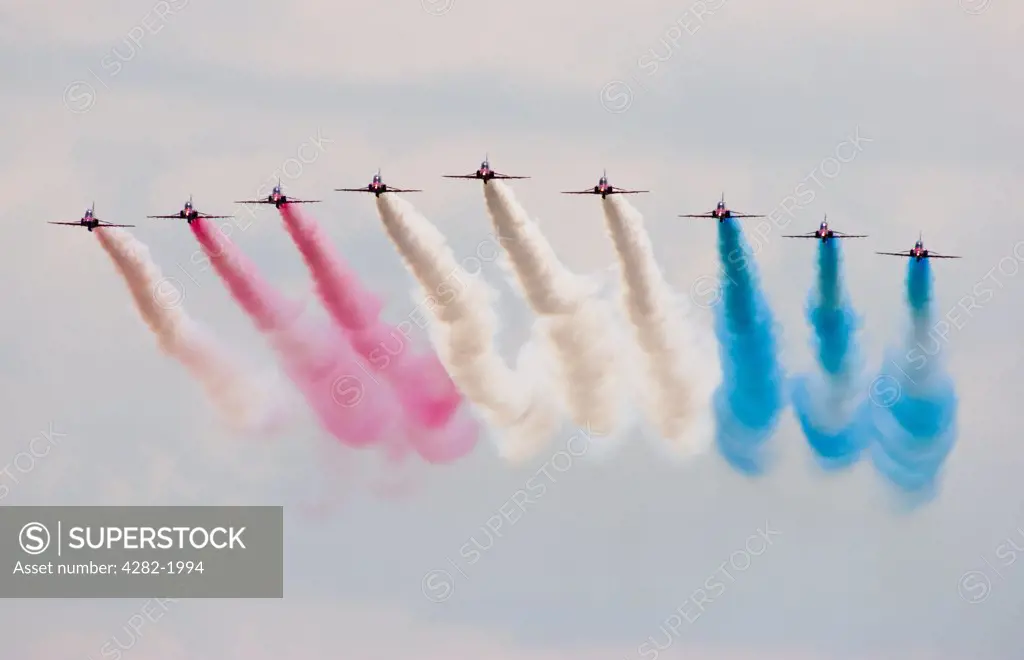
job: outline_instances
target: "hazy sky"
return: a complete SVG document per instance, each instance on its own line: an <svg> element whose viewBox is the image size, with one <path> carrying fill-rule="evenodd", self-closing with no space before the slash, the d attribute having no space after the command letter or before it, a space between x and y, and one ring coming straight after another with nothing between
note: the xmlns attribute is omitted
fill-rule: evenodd
<svg viewBox="0 0 1024 660"><path fill-rule="evenodd" d="M145 626L123 657L142 660L313 658L652 658L651 637L665 658L1017 658L1023 645L1024 570L995 556L1008 538L1024 548L1019 422L1024 243L1020 214L1023 7L1005 0L907 0L825 3L808 0L471 3L463 0L360 4L106 0L78 4L0 0L2 243L4 323L0 325L0 394L5 406L0 463L9 465L42 432L62 434L29 471L9 470L3 504L284 504L286 508L286 598L278 601L179 601ZM903 512L869 462L837 475L821 474L788 410L773 441L779 463L758 480L735 475L715 453L684 464L669 461L636 431L616 453L584 455L472 565L459 551L472 538L486 546L484 526L569 437L570 430L530 465L506 466L488 441L456 465L395 470L338 448L299 404L290 426L270 438L237 437L220 428L185 371L160 354L106 255L87 232L46 226L45 220L76 220L92 201L104 220L140 225L132 231L183 289L185 308L252 366L274 378L274 356L215 276L191 261L198 247L183 222L145 221L145 214L172 213L190 193L201 211L226 214L281 171L288 194L325 200L312 213L400 321L414 309L410 278L384 235L371 200L330 190L364 184L379 166L392 185L427 189L410 200L449 237L457 255L469 256L490 227L478 185L439 177L474 169L486 151L498 171L533 176L514 188L564 261L577 272L601 271L614 261L598 201L558 195L557 190L590 186L605 166L614 184L653 190L638 200L662 267L679 293L716 268L715 225L675 217L710 209L723 191L740 212L770 213L803 183L816 192L787 230L811 231L826 212L835 228L871 236L846 250L847 285L865 321L864 348L872 368L902 335L904 263L871 252L906 249L922 230L928 246L966 258L935 265L938 310L943 314L985 277L999 280L995 296L949 337L945 352L960 395L960 434L934 503ZM4 657L47 660L95 658L147 603L127 601L4 601L0 621ZM814 273L814 249L772 232L757 253L765 289L782 328L783 361L791 374L813 365L803 307ZM261 209L232 236L273 282L297 297L311 297L309 275L273 210ZM503 346L513 355L531 320L494 263L484 275L502 290ZM692 594L714 578L723 583L697 618ZM981 594L960 578L973 569L988 572L990 590ZM427 574L441 569L455 576L447 591ZM745 567L744 546L762 551Z"/></svg>

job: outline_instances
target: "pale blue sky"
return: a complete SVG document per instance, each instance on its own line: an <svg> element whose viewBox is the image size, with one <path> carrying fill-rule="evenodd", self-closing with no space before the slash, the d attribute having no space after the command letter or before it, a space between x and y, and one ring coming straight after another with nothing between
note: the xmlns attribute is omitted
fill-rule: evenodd
<svg viewBox="0 0 1024 660"><path fill-rule="evenodd" d="M0 81L4 90L0 159L4 323L0 329L0 395L5 404L0 464L7 464L50 425L67 438L10 487L3 504L285 504L287 520L286 599L275 602L179 602L148 628L125 657L160 660L232 658L639 658L668 618L766 523L780 533L693 623L683 622L662 658L1018 658L1024 575L1016 564L992 573L997 547L1024 526L1018 443L1023 275L997 275L1003 287L950 340L945 354L960 393L960 433L936 501L912 513L901 512L869 463L837 475L820 474L788 409L773 441L780 460L768 475L754 481L732 473L715 453L682 465L667 460L635 431L616 455L582 457L472 566L459 551L569 437L568 429L530 465L506 466L487 442L461 463L392 475L367 457L340 452L300 405L291 426L273 438L237 438L221 429L184 370L159 353L107 258L87 233L47 226L45 220L76 220L93 199L102 218L131 224L167 274L185 283L185 307L259 371L274 372L273 356L212 272L189 265L196 243L184 225L144 220L146 214L172 212L190 192L203 212L230 213L301 149L309 163L285 178L286 193L325 200L313 211L342 253L389 303L388 317L396 321L412 312L411 280L385 237L370 200L330 190L364 183L378 166L394 185L427 189L410 200L448 236L457 255L470 255L489 228L478 186L439 178L474 168L486 151L499 171L533 176L515 189L565 262L580 273L603 269L614 260L598 203L556 194L590 184L606 166L614 184L655 191L637 200L670 283L682 294L716 266L714 226L674 217L711 208L721 192L741 212L769 213L856 131L871 141L802 207L787 230L811 231L826 211L835 228L872 236L845 251L848 288L867 325L863 343L872 368L904 330L903 264L871 252L905 249L922 230L930 247L966 258L935 265L938 310L948 311L1024 239L1020 224L1022 7L1001 0L818 3L810 0L582 2L356 4L103 0L73 6L0 0ZM0 607L4 655L14 658L95 658L144 601L5 601ZM813 249L782 241L774 229L757 254L766 292L782 329L783 361L791 373L812 365L803 308L813 275ZM294 295L310 296L309 276L275 214L264 209L235 239L273 281ZM502 291L503 347L513 354L531 319L492 263L484 273ZM972 605L958 595L958 580L971 569L990 572L991 596ZM442 604L423 597L423 575L440 568L455 575L454 593ZM632 92L630 107L602 108L602 89L624 80ZM381 496L381 480L407 481L409 496ZM125 61L115 76L109 64L115 47ZM663 59L650 76L652 52Z"/></svg>

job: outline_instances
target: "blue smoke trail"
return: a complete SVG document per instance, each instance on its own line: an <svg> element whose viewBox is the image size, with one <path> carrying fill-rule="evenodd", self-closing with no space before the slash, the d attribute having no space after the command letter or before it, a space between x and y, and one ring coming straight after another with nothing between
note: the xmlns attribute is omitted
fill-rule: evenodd
<svg viewBox="0 0 1024 660"><path fill-rule="evenodd" d="M814 342L821 374L799 376L795 381L792 394L796 417L819 463L826 468L843 468L857 461L866 443L863 416L857 408L863 393L861 380L862 363L855 341L859 323L842 283L840 273L841 259L840 240L832 240L819 242L818 261L818 279L808 302L808 321L814 329Z"/></svg>
<svg viewBox="0 0 1024 660"><path fill-rule="evenodd" d="M731 220L718 223L718 247L722 270L722 301L716 308L715 328L722 365L723 379L713 398L717 425L716 441L723 456L735 469L748 474L758 474L764 470L766 459L763 445L775 429L783 403L782 372L777 356L775 325L770 309L760 289L753 257L738 225Z"/></svg>
<svg viewBox="0 0 1024 660"><path fill-rule="evenodd" d="M872 425L876 441L872 449L872 459L878 470L890 481L905 492L920 497L931 497L936 491L936 478L956 439L957 397L953 381L944 368L941 352L943 345L939 338L933 335L931 302L933 278L929 261L912 259L909 264L907 278L907 297L911 315L912 327L903 355L896 351L890 351L888 359L869 390L872 405L866 406L868 422Z"/></svg>

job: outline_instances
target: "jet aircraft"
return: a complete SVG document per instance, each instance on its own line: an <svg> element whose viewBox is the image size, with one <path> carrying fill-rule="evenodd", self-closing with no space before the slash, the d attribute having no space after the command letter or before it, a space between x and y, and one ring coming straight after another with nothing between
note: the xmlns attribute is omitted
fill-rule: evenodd
<svg viewBox="0 0 1024 660"><path fill-rule="evenodd" d="M414 189L405 189L390 187L382 181L380 169L374 174L371 181L367 186L359 188L347 188L335 189L335 191L346 192L360 192L373 194L379 198L381 194L388 193L399 193L422 192L422 190Z"/></svg>
<svg viewBox="0 0 1024 660"><path fill-rule="evenodd" d="M925 259L938 258L951 258L961 258L960 256L944 255L930 251L924 247L923 239L919 233L919 238L915 243L914 247L907 251L903 252L876 252L876 254L891 256L904 257L914 259L918 262Z"/></svg>
<svg viewBox="0 0 1024 660"><path fill-rule="evenodd" d="M823 242L827 243L831 239L858 238L864 238L868 235L853 235L831 229L828 224L827 213L824 219L820 224L816 231L798 235L785 235L782 237L791 238L800 238L819 239Z"/></svg>
<svg viewBox="0 0 1024 660"><path fill-rule="evenodd" d="M232 216L215 215L211 215L200 212L195 209L193 205L191 194L189 198L185 203L183 207L177 214L167 215L153 215L147 216L147 218L162 219L185 219L189 225L194 221L201 218L214 219L228 218Z"/></svg>
<svg viewBox="0 0 1024 660"><path fill-rule="evenodd" d="M247 204L272 204L279 209L285 204L308 203L318 203L322 200L305 200L287 197L282 191L282 186L279 178L278 183L266 198L254 200L243 200L237 201L234 203Z"/></svg>
<svg viewBox="0 0 1024 660"><path fill-rule="evenodd" d="M502 174L491 169L488 158L485 154L485 158L481 163L477 171L469 174L461 175L443 175L444 178L471 179L481 180L486 184L489 180L496 179L527 179L527 176L517 176Z"/></svg>
<svg viewBox="0 0 1024 660"><path fill-rule="evenodd" d="M582 195L586 194L599 195L604 199L609 195L616 194L633 194L648 193L651 191L643 190L628 190L615 187L609 184L606 171L604 171L598 182L594 187L578 191L561 191L565 194L573 194Z"/></svg>
<svg viewBox="0 0 1024 660"><path fill-rule="evenodd" d="M107 223L101 220L96 217L94 211L95 204L93 203L91 207L85 210L83 216L80 220L72 222L48 222L48 224L69 226L84 227L90 232L99 227L133 227L136 225L118 224Z"/></svg>
<svg viewBox="0 0 1024 660"><path fill-rule="evenodd" d="M700 214L689 214L681 215L678 217L697 218L717 218L719 222L723 222L727 219L734 218L762 218L766 216L762 215L737 213L728 208L724 200L724 192L721 198L714 210Z"/></svg>

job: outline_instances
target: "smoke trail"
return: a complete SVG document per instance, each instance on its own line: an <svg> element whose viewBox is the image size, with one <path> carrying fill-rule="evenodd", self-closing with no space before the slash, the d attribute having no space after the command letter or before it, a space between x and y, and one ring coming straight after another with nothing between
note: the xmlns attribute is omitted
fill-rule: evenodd
<svg viewBox="0 0 1024 660"><path fill-rule="evenodd" d="M933 278L929 261L911 259L908 266L907 281L907 298L911 316L911 327L903 354L898 351L890 351L889 358L872 384L869 393L872 405L867 407L869 422L873 425L877 441L872 451L872 458L879 471L898 487L910 493L925 495L933 494L937 475L956 439L957 397L953 381L945 369L941 353L942 343L933 334L931 299Z"/></svg>
<svg viewBox="0 0 1024 660"><path fill-rule="evenodd" d="M306 398L326 429L349 446L362 447L386 441L385 434L394 430L395 409L397 405L392 393L375 382L355 375L360 360L345 339L330 329L319 327L307 319L301 318L302 309L286 300L258 275L255 267L222 232L211 230L206 220L199 218L189 225L219 275L235 298L262 332L266 334L282 360L286 372Z"/></svg>
<svg viewBox="0 0 1024 660"><path fill-rule="evenodd" d="M715 395L714 403L717 425L716 440L726 460L737 469L750 474L762 472L767 456L762 452L764 443L775 429L783 403L782 383L783 375L777 356L775 325L771 312L760 288L755 263L738 225L732 220L718 223L718 247L722 270L722 300L716 307L716 329L723 366L723 380Z"/></svg>
<svg viewBox="0 0 1024 660"><path fill-rule="evenodd" d="M539 316L537 330L547 337L555 357L561 391L572 420L580 427L597 428L600 435L607 435L619 425L623 404L622 389L617 378L623 371L612 331L612 313L609 305L596 297L597 285L572 273L560 262L547 240L516 199L511 189L499 181L492 181L483 186L487 208L494 228L509 257L514 274L532 310Z"/></svg>
<svg viewBox="0 0 1024 660"><path fill-rule="evenodd" d="M161 351L181 363L203 387L207 398L231 425L240 429L262 425L270 421L274 411L270 405L272 394L268 388L258 386L228 355L227 351L201 330L180 306L180 300L163 300L158 298L158 288L164 280L158 266L152 261L148 247L128 233L115 229L101 229L95 232L101 245L110 257L127 284L141 317L156 337Z"/></svg>
<svg viewBox="0 0 1024 660"><path fill-rule="evenodd" d="M539 444L549 438L560 424L560 414L532 370L527 370L528 351L521 352L517 371L510 369L495 349L494 342L497 329L497 319L493 309L494 292L481 280L469 275L457 262L441 233L408 202L393 195L377 197L377 207L387 234L426 295L425 305L437 321L430 329L440 357L462 392L479 408L490 424L505 431L507 437L500 450L507 459L519 460L535 453Z"/></svg>
<svg viewBox="0 0 1024 660"><path fill-rule="evenodd" d="M865 437L857 407L862 403L861 361L856 346L856 335L859 323L842 283L840 240L834 239L818 245L818 280L810 295L807 312L809 322L814 330L814 342L821 374L800 376L795 380L792 397L797 418L809 443L823 467L840 468L856 462L865 443Z"/></svg>
<svg viewBox="0 0 1024 660"><path fill-rule="evenodd" d="M380 318L382 303L362 287L356 274L341 261L318 225L304 217L288 204L279 209L285 226L302 255L316 283L318 294L335 321L343 330L356 350L373 369L391 384L408 413L412 415L418 424L431 428L444 427L458 410L463 398L435 354L416 356L408 346L413 323L405 321L397 328L386 325ZM475 437L469 445L451 449L468 453L475 445ZM418 434L411 439L415 441L423 436Z"/></svg>
<svg viewBox="0 0 1024 660"><path fill-rule="evenodd" d="M621 265L623 302L634 328L638 342L648 361L649 385L648 402L652 418L662 438L670 442L673 449L685 455L704 450L712 438L711 398L721 371L711 352L704 350L695 332L697 328L685 319L681 301L673 296L655 259L650 238L644 229L642 215L624 200L615 196L602 200L606 223Z"/></svg>

